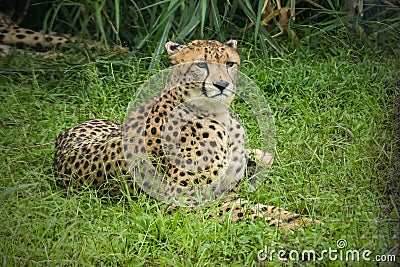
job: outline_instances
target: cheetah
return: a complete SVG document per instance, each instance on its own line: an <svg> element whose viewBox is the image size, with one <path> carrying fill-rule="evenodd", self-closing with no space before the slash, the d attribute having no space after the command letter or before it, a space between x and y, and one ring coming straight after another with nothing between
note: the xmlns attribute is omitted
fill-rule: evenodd
<svg viewBox="0 0 400 267"><path fill-rule="evenodd" d="M105 190L109 195L119 197L122 193L124 187L133 192L137 190L169 204L172 210L177 206L194 207L223 197L216 211L210 216L220 219L226 214L234 221L262 218L270 225L288 228L311 223L312 220L274 206L269 206L236 197L237 185L246 177L246 163L251 152L244 147L245 139L245 132L243 127L229 111L229 107L235 96L238 73L241 63L236 40L231 40L224 43L212 40L196 40L184 45L168 42L165 47L173 66L171 74L165 87L162 92L141 105L129 107L123 126L104 119L93 119L75 126L63 133L57 138L55 147L54 168L59 186L76 188L89 187L99 190ZM272 155L261 156L258 149L255 156L265 164L272 164ZM122 185L116 177L123 177Z"/></svg>

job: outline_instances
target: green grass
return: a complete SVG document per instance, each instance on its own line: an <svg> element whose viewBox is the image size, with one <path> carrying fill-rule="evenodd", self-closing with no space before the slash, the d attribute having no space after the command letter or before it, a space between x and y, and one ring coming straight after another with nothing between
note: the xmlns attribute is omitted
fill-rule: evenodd
<svg viewBox="0 0 400 267"><path fill-rule="evenodd" d="M274 114L277 136L276 161L265 182L254 194L247 193L248 198L280 207L323 221L325 225L303 228L293 233L269 227L262 222L220 223L212 219L204 219L201 214L186 214L182 211L171 215L165 213L165 206L156 203L145 196L139 196L138 200L111 201L97 196L96 192L88 190L71 195L56 186L51 171L54 143L58 134L77 123L93 118L107 118L119 123L123 121L127 105L142 82L151 75L145 66L150 60L140 55L100 54L73 48L59 59L44 59L39 56L24 55L2 58L0 62L1 131L0 148L0 216L2 223L0 230L0 249L2 266L60 266L109 265L134 266L140 265L161 266L209 266L296 265L292 261L258 262L257 253L263 248L303 251L313 249L320 254L325 249L337 249L336 240L346 238L350 250L371 250L373 254L397 254L397 265L399 261L398 209L385 213L395 199L389 197L387 183L396 181L395 164L397 129L394 120L397 106L400 50L382 50L372 47L360 47L333 43L317 48L297 47L293 53L260 60L259 53L249 44L242 44L243 71L261 88ZM312 265L343 266L344 261L330 261L327 257L321 261L308 263ZM363 261L354 265L367 266L377 263ZM245 117L238 108L239 116Z"/></svg>

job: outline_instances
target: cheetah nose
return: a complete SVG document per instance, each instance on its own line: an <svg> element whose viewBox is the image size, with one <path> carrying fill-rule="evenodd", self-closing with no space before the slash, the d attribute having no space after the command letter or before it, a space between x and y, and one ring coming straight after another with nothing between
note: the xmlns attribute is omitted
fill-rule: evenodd
<svg viewBox="0 0 400 267"><path fill-rule="evenodd" d="M221 92L229 86L229 83L225 81L221 80L214 82L213 85L218 88Z"/></svg>

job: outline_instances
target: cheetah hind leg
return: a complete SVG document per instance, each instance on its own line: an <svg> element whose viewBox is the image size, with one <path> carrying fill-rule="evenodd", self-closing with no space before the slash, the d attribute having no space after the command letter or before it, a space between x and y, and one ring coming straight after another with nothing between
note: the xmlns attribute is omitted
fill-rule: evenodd
<svg viewBox="0 0 400 267"><path fill-rule="evenodd" d="M194 212L198 214L205 214L209 218L213 218L222 222L228 219L232 222L262 220L272 227L278 227L279 229L290 230L294 230L299 227L307 227L313 224L319 225L323 223L318 220L302 217L296 213L290 212L275 206L271 206L252 202L242 198L223 202L214 209L214 208L210 211L204 213L204 209L202 207L186 208L184 212L189 213ZM179 207L173 206L169 206L166 210L168 214L172 214L176 212Z"/></svg>
<svg viewBox="0 0 400 267"><path fill-rule="evenodd" d="M320 221L312 219L306 217L302 217L298 214L284 210L275 206L270 206L258 203L254 203L245 199L239 198L228 202L225 202L220 205L218 209L218 214L212 214L211 218L212 217L217 217L222 220L226 217L223 216L228 216L232 222L248 220L249 221L259 220L260 219L265 221L270 226L275 226L281 229L293 230L298 227L309 226L314 223L315 224L322 224Z"/></svg>

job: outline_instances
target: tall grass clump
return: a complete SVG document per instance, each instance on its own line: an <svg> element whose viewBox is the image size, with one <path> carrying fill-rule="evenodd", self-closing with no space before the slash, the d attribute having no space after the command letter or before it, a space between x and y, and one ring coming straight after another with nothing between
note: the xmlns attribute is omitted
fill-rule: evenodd
<svg viewBox="0 0 400 267"><path fill-rule="evenodd" d="M28 25L43 20L43 28L47 31L66 32L87 39L100 41L105 47L116 44L139 50L152 56L151 69L159 62L163 46L167 40L182 42L194 39L210 39L227 40L232 38L249 41L262 51L261 55L267 55L273 50L283 53L288 53L286 38L297 44L317 45L318 38L337 38L354 41L359 39L365 42L395 43L399 40L400 4L396 0L382 1L378 0L360 1L350 1L328 0L264 0L260 1L240 0L221 1L213 0L169 0L159 1L139 0L103 0L99 1L81 0L34 2L20 0L14 4L14 9L22 13L33 11L36 15L24 23ZM20 5L31 6L22 12ZM42 18L38 17L42 13Z"/></svg>

